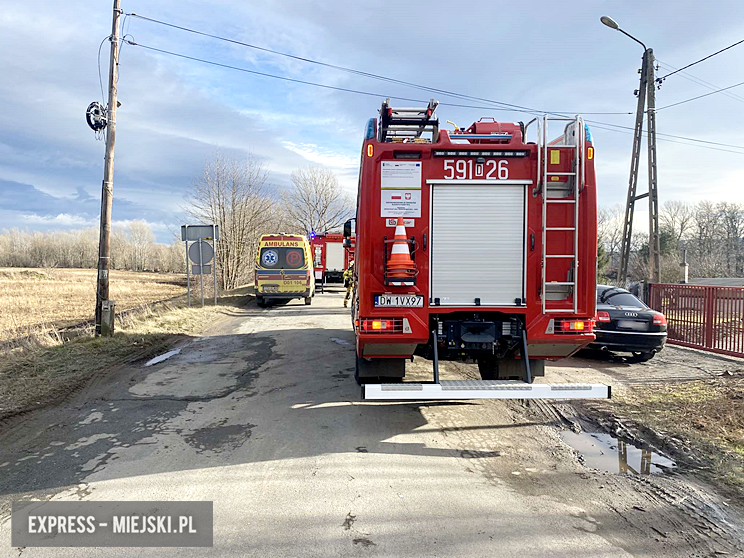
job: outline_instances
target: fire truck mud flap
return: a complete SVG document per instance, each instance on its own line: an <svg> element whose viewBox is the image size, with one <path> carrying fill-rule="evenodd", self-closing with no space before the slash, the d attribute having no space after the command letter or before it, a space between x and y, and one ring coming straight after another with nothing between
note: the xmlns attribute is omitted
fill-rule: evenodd
<svg viewBox="0 0 744 558"><path fill-rule="evenodd" d="M451 400L480 399L607 399L611 397L611 386L599 384L530 384L521 381L505 380L452 380L434 383L362 384L362 400Z"/></svg>

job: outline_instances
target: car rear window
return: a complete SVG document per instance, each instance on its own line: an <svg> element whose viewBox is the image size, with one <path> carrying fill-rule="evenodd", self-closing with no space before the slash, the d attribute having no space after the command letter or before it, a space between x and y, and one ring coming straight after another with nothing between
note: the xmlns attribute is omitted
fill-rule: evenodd
<svg viewBox="0 0 744 558"><path fill-rule="evenodd" d="M606 290L598 293L597 304L607 304L615 306L647 307L646 305L633 295L626 291L611 289Z"/></svg>
<svg viewBox="0 0 744 558"><path fill-rule="evenodd" d="M265 247L261 249L260 258L260 263L262 267L272 269L295 269L302 268L305 263L305 257L303 248L273 247Z"/></svg>

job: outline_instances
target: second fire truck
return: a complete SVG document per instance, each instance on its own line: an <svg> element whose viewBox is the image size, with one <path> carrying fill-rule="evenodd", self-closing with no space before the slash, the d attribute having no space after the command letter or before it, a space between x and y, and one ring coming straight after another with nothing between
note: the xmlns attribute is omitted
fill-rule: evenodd
<svg viewBox="0 0 744 558"><path fill-rule="evenodd" d="M595 339L592 330L595 312L597 239L594 149L589 132L581 118L537 118L526 124L482 119L465 129L439 130L434 99L423 109L395 109L386 100L378 118L369 120L364 138L355 222L346 222L344 236L356 233L353 319L356 338L356 377L367 399L537 398L610 397L607 385L533 384L533 378L544 374L544 361L569 356ZM440 360L476 361L482 381L439 381ZM403 383L407 363L416 355L432 360L433 382ZM560 136L548 142L548 125L560 126ZM528 133L536 135L536 141L527 141Z"/></svg>

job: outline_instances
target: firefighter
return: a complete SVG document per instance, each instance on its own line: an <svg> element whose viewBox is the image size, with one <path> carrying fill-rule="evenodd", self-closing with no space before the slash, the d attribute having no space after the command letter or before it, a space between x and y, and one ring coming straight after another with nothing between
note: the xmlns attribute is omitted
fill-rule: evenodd
<svg viewBox="0 0 744 558"><path fill-rule="evenodd" d="M354 284L354 261L352 260L343 275L344 281L344 285L346 288L346 292L344 300L344 307L348 307L348 302L351 297L352 292Z"/></svg>

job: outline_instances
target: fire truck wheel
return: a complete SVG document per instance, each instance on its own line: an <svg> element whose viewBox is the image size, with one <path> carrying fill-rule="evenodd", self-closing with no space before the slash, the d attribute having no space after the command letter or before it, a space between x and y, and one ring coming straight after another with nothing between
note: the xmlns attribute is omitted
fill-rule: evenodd
<svg viewBox="0 0 744 558"><path fill-rule="evenodd" d="M480 357L477 361L479 372L482 380L498 380L498 360L493 357Z"/></svg>
<svg viewBox="0 0 744 558"><path fill-rule="evenodd" d="M312 297L305 297L304 300L305 305L311 305L312 301Z"/></svg>

